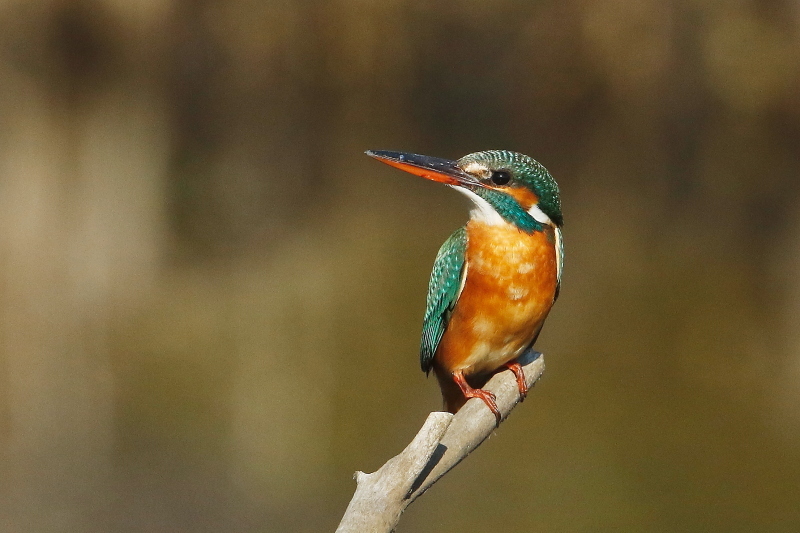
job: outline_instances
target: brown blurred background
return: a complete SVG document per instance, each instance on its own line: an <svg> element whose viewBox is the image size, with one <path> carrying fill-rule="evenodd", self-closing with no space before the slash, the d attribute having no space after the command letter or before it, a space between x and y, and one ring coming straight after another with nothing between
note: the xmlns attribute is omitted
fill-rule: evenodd
<svg viewBox="0 0 800 533"><path fill-rule="evenodd" d="M446 188L382 166L361 153L366 149L395 149L453 158L490 147L522 151L544 162L561 184L565 218L566 267L562 295L539 341L549 369L531 396L489 442L410 508L399 532L490 531L797 532L800 524L800 4L792 1L568 0L416 1L5 0L0 11L0 532L333 531L352 494L354 470L372 471L404 447L439 400L437 385L419 372L417 350L427 279L438 245L467 218L467 201Z"/></svg>

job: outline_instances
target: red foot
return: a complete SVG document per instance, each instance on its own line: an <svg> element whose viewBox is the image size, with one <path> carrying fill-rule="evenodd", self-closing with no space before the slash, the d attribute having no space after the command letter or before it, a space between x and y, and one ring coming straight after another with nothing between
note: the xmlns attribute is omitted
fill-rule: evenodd
<svg viewBox="0 0 800 533"><path fill-rule="evenodd" d="M516 380L520 396L520 401L524 401L526 397L528 392L528 388L526 382L524 372L521 365L517 361L513 361L505 364L506 367L514 373Z"/></svg>
<svg viewBox="0 0 800 533"><path fill-rule="evenodd" d="M459 387L466 398L480 398L494 414L496 419L496 426L499 426L501 419L501 415L496 404L496 397L492 392L481 389L473 389L466 381L461 370L452 374L454 381Z"/></svg>

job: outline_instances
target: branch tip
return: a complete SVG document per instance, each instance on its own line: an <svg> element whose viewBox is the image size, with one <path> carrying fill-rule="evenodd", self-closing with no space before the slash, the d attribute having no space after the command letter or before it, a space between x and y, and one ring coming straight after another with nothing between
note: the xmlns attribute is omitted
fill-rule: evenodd
<svg viewBox="0 0 800 533"><path fill-rule="evenodd" d="M444 412L433 412L429 414L421 429L405 449L372 474L357 471L354 475L357 485L356 491L337 529L337 533L370 531L376 533L393 531L406 507L476 448L497 429L495 417L482 402L467 402L456 415ZM484 388L496 394L497 405L504 421L515 406L520 403L518 382L512 371L503 371L492 377ZM544 371L543 355L532 350L519 359L528 389L532 388Z"/></svg>

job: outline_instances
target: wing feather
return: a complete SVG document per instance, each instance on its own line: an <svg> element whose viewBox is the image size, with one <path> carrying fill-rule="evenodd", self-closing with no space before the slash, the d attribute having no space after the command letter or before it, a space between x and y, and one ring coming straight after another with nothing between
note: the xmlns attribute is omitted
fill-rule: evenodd
<svg viewBox="0 0 800 533"><path fill-rule="evenodd" d="M431 370L435 353L441 339L447 327L451 313L462 291L466 275L465 254L467 243L467 234L464 226L454 232L445 242L438 252L430 279L427 300L427 306L423 324L420 352L420 361L422 370L427 373Z"/></svg>

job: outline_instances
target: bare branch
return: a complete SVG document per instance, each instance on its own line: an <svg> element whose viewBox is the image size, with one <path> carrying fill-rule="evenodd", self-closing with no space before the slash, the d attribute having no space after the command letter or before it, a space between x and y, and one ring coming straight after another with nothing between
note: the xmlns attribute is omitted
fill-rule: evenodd
<svg viewBox="0 0 800 533"><path fill-rule="evenodd" d="M414 439L400 454L393 458L372 474L356 473L357 488L336 533L389 533L394 529L404 509L483 442L495 430L495 417L480 399L471 399L454 415L442 412L432 412ZM504 420L519 401L519 394L514 375L509 371L503 371L492 377L484 388L495 393L497 406ZM540 353L532 351L519 359L524 371L527 384L530 389L544 372L544 360Z"/></svg>

